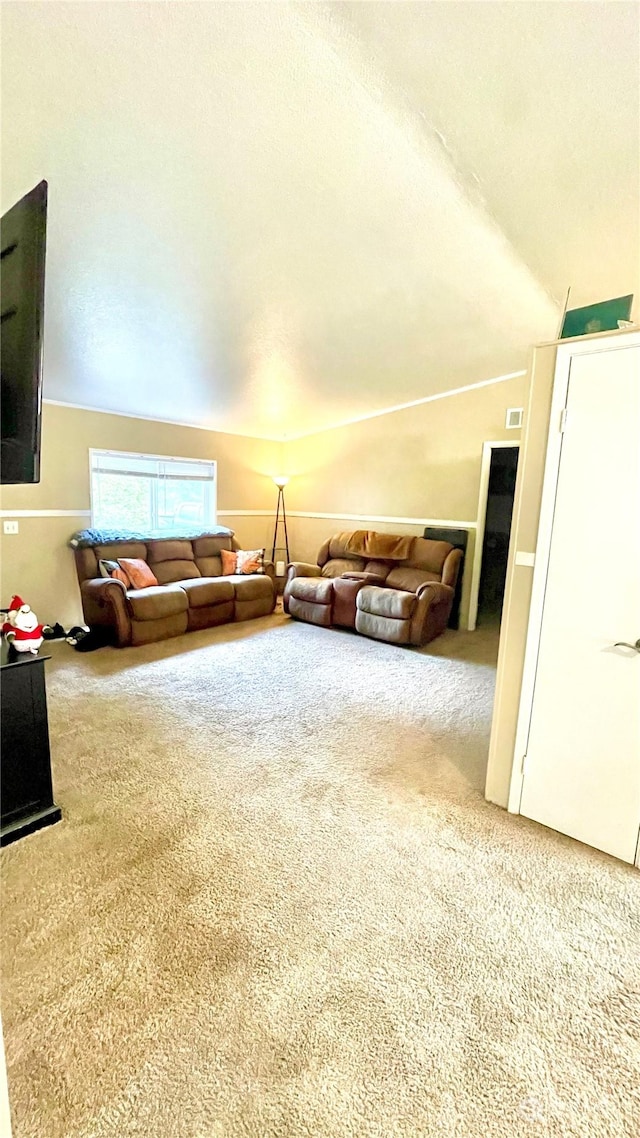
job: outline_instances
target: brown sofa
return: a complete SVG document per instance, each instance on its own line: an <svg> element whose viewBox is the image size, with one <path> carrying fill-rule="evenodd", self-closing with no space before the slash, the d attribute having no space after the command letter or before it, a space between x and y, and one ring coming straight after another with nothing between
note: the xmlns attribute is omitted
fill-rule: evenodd
<svg viewBox="0 0 640 1138"><path fill-rule="evenodd" d="M264 574L223 576L220 551L240 549L232 531L221 527L214 533L187 540L122 540L87 544L86 540L76 544L74 551L85 620L90 627L103 629L118 646L140 645L178 635L193 629L202 629L228 622L245 620L272 613L276 602L273 566L267 563ZM160 584L148 588L127 590L120 581L100 576L98 561L142 557L149 565Z"/></svg>
<svg viewBox="0 0 640 1138"><path fill-rule="evenodd" d="M317 565L293 562L289 565L284 593L284 609L294 618L326 627L333 626L351 628L364 635L398 645L424 645L444 631L450 614L463 552L444 541L376 533L372 530L338 533L324 543L317 556Z"/></svg>

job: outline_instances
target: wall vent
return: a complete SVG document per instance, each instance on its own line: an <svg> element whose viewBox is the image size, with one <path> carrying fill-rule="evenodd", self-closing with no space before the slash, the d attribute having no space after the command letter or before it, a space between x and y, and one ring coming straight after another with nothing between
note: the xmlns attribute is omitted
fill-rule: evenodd
<svg viewBox="0 0 640 1138"><path fill-rule="evenodd" d="M508 408L506 414L506 420L505 425L506 429L520 429L522 425L523 408Z"/></svg>

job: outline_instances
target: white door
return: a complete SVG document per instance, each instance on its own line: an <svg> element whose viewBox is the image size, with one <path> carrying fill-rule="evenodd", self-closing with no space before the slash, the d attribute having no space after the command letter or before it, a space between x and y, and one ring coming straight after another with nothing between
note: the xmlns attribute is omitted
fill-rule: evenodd
<svg viewBox="0 0 640 1138"><path fill-rule="evenodd" d="M640 346L573 355L571 361L542 618L520 808L522 814L630 863L635 859L640 827L640 651L615 645L617 641L634 645L640 638Z"/></svg>

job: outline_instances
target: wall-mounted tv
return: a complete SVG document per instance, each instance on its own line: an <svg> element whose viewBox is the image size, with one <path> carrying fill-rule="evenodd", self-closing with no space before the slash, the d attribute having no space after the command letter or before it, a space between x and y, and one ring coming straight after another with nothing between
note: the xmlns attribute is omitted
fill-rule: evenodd
<svg viewBox="0 0 640 1138"><path fill-rule="evenodd" d="M1 344L1 458L0 483L5 484L37 483L40 478L40 447L46 227L47 205L47 181L42 181L3 216L0 222L1 252L0 276Z"/></svg>

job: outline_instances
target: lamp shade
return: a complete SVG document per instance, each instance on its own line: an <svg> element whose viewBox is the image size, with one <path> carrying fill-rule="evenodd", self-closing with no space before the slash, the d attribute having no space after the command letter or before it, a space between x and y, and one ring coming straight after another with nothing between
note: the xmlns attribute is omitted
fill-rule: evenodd
<svg viewBox="0 0 640 1138"><path fill-rule="evenodd" d="M272 476L274 483L281 489L285 487L288 484L289 478L288 476L281 475Z"/></svg>

